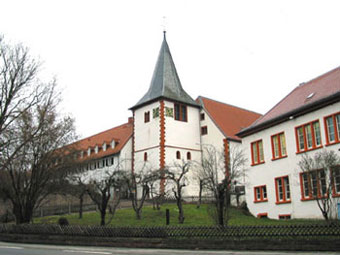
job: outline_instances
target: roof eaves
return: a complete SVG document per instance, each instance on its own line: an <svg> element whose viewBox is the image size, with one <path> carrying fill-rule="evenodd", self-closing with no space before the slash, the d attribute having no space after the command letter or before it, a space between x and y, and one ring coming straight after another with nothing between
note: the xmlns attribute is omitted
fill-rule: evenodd
<svg viewBox="0 0 340 255"><path fill-rule="evenodd" d="M295 118L311 112L339 101L340 99L340 91L336 93L313 102L309 104L304 105L291 111L287 112L276 117L268 120L264 122L257 125L251 126L242 130L238 133L236 135L242 138L263 130L271 127L286 121L292 118Z"/></svg>

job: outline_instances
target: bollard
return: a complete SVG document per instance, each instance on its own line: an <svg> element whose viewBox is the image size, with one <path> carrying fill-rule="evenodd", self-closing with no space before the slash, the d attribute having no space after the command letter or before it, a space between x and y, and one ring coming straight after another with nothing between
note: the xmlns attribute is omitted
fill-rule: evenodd
<svg viewBox="0 0 340 255"><path fill-rule="evenodd" d="M169 209L166 209L166 225L169 225L170 223L170 213Z"/></svg>

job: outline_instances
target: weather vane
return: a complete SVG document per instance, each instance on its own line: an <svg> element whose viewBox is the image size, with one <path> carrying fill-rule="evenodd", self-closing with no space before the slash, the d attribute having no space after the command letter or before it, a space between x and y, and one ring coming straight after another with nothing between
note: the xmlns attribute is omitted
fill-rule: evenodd
<svg viewBox="0 0 340 255"><path fill-rule="evenodd" d="M163 24L162 25L164 34L166 31L166 16L163 16Z"/></svg>

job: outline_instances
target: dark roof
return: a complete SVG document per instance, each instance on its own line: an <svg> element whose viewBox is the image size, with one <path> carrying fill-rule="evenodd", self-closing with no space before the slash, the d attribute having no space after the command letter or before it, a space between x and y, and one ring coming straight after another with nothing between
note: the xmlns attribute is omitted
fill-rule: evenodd
<svg viewBox="0 0 340 255"><path fill-rule="evenodd" d="M227 138L239 141L241 139L235 135L243 128L247 127L257 119L263 115L250 111L231 105L220 102L200 96L195 100L201 104L211 118L224 135Z"/></svg>
<svg viewBox="0 0 340 255"><path fill-rule="evenodd" d="M308 82L301 84L285 97L262 117L257 120L250 126L238 133L241 138L277 124L281 123L291 118L297 117L324 107L340 100L340 66Z"/></svg>
<svg viewBox="0 0 340 255"><path fill-rule="evenodd" d="M166 42L165 31L162 45L159 54L149 89L145 95L139 100L137 104L130 108L135 109L142 106L146 104L157 100L163 98L184 103L190 105L194 106L198 106L197 104L183 89L174 64L167 41Z"/></svg>

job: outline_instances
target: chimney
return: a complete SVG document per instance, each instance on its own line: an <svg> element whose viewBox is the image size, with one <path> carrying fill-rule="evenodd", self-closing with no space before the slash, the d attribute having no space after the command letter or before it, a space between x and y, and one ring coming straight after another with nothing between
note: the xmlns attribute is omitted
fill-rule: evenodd
<svg viewBox="0 0 340 255"><path fill-rule="evenodd" d="M128 119L128 123L131 124L133 124L134 120L134 118L133 117L129 117Z"/></svg>

